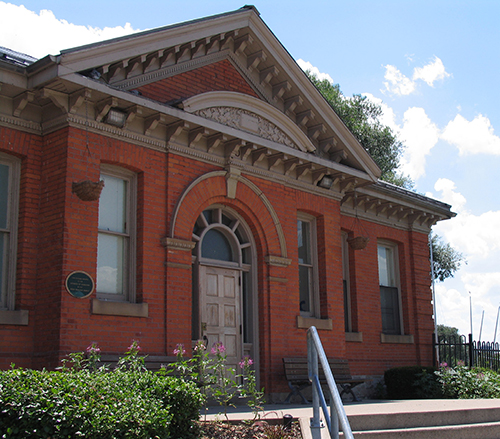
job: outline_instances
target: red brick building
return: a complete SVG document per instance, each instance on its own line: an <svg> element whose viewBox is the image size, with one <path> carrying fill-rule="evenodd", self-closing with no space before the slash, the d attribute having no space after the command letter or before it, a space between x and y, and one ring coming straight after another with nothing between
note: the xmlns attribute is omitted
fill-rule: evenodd
<svg viewBox="0 0 500 439"><path fill-rule="evenodd" d="M305 331L311 324L317 327L328 355L348 359L354 375L378 376L394 365L431 364L433 326L429 268L428 234L433 223L451 217L450 206L377 180L379 169L260 18L253 6L241 10L73 49L37 60L1 48L0 78L0 366L55 367L68 352L83 350L94 340L106 354L122 353L134 338L150 356L171 356L175 345L206 337L209 344L222 339L233 363L246 353L254 358L267 393L286 392L281 357L306 355ZM105 181L100 196L81 190L81 185ZM364 249L354 249L356 236L370 238Z"/></svg>

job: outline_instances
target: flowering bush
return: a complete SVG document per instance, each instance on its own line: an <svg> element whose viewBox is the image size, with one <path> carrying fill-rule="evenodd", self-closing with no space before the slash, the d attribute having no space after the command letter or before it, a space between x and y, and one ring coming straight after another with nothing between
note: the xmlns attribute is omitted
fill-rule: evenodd
<svg viewBox="0 0 500 439"><path fill-rule="evenodd" d="M468 369L463 362L459 362L456 367L452 368L445 363L442 363L439 370L435 372L438 378L439 383L441 383L444 395L449 398L456 398L460 399L471 398L475 399L480 398L500 398L500 378L499 374L489 369L477 368Z"/></svg>
<svg viewBox="0 0 500 439"><path fill-rule="evenodd" d="M235 368L227 366L227 355L225 346L220 342L214 343L209 352L201 339L193 349L193 354L191 358L184 357L186 352L182 344L178 344L173 352L177 359L176 363L167 366L167 371L186 380L195 382L199 387L206 398L211 398L218 402L224 409L224 414L227 419L227 406L234 406L233 401L238 397L248 398L248 406L252 409L255 419L258 417L264 403L264 389L259 390L256 385L255 372L252 367L254 361L246 355L239 363L239 367L243 370L238 374Z"/></svg>
<svg viewBox="0 0 500 439"><path fill-rule="evenodd" d="M145 360L144 356L139 356L139 354L142 349L139 344L137 340L133 340L132 344L128 347L126 352L124 356L119 359L118 364L118 368L124 370L129 370L138 372L147 370L145 366Z"/></svg>
<svg viewBox="0 0 500 439"><path fill-rule="evenodd" d="M248 405L251 409L254 415L254 419L258 418L260 413L263 409L263 405L265 401L264 396L264 387L260 391L257 387L256 382L255 371L251 368L253 361L250 357L246 356L239 362L239 366L243 371L242 377L243 383L240 387L240 393L242 397L248 397Z"/></svg>

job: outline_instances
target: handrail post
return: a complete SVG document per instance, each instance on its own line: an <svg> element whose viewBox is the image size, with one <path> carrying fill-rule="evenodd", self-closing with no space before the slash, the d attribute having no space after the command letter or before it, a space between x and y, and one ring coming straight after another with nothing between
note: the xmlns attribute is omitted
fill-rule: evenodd
<svg viewBox="0 0 500 439"><path fill-rule="evenodd" d="M308 370L309 378L313 384L312 388L313 396L313 416L311 424L311 431L313 438L320 437L320 433L321 423L319 414L320 396L322 404L323 413L327 421L329 433L332 439L338 439L339 435L339 422L346 439L354 439L342 402L340 395L328 362L327 358L315 327L311 326L308 330L307 335L308 359ZM318 370L318 361L320 362L327 382L331 397L330 402L331 409L329 415L324 399L323 392L319 383Z"/></svg>
<svg viewBox="0 0 500 439"><path fill-rule="evenodd" d="M312 337L308 331L307 335L308 359L308 373L309 379L313 384L314 380L313 376L318 376L319 369L318 366L318 357L315 345ZM311 430L317 429L318 433L321 426L319 404L319 399L318 390L314 384L312 386L313 414L310 426ZM321 437L320 433L314 434L313 432L313 437Z"/></svg>

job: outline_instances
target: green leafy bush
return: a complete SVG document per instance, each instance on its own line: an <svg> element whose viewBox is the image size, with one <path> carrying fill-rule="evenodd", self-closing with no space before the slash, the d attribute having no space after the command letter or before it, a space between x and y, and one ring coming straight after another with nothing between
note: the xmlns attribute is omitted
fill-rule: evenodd
<svg viewBox="0 0 500 439"><path fill-rule="evenodd" d="M492 370L481 368L476 368L468 369L462 362L453 368L448 367L444 362L436 373L439 382L442 386L444 395L449 398L465 399L492 398L500 398L500 375Z"/></svg>
<svg viewBox="0 0 500 439"><path fill-rule="evenodd" d="M94 439L129 438L194 438L198 436L196 423L203 398L196 386L173 377L147 371L125 370L120 368L110 372L85 370L56 372L15 369L0 372L0 432L2 439L54 438L90 438Z"/></svg>
<svg viewBox="0 0 500 439"><path fill-rule="evenodd" d="M434 373L436 369L432 367L414 366L406 366L389 369L385 372L384 377L387 390L387 395L388 399L423 399L440 397L441 394L437 378Z"/></svg>

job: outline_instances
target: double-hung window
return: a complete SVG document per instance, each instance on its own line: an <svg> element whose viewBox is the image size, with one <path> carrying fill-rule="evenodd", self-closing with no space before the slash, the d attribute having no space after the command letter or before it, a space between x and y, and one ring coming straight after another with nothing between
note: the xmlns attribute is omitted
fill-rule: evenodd
<svg viewBox="0 0 500 439"><path fill-rule="evenodd" d="M299 289L300 303L300 311L303 316L315 317L319 317L318 277L317 268L316 245L316 230L314 217L300 215L297 220L298 242Z"/></svg>
<svg viewBox="0 0 500 439"><path fill-rule="evenodd" d="M135 302L135 276L136 192L136 175L124 169L112 166L103 165L101 169L101 178L106 183L100 196L99 207L97 274L97 298L105 300L124 301Z"/></svg>
<svg viewBox="0 0 500 439"><path fill-rule="evenodd" d="M341 239L342 263L343 285L344 311L345 332L352 332L351 309L350 279L349 276L349 248L347 240L348 236L346 232L342 232Z"/></svg>
<svg viewBox="0 0 500 439"><path fill-rule="evenodd" d="M397 256L397 246L389 243L383 243L379 242L378 247L378 262L379 280L381 301L382 323L382 332L386 334L390 334L401 335L401 323L400 300Z"/></svg>
<svg viewBox="0 0 500 439"><path fill-rule="evenodd" d="M14 310L15 306L15 291L16 271L17 249L17 224L19 192L20 161L13 157L0 153L0 310Z"/></svg>

